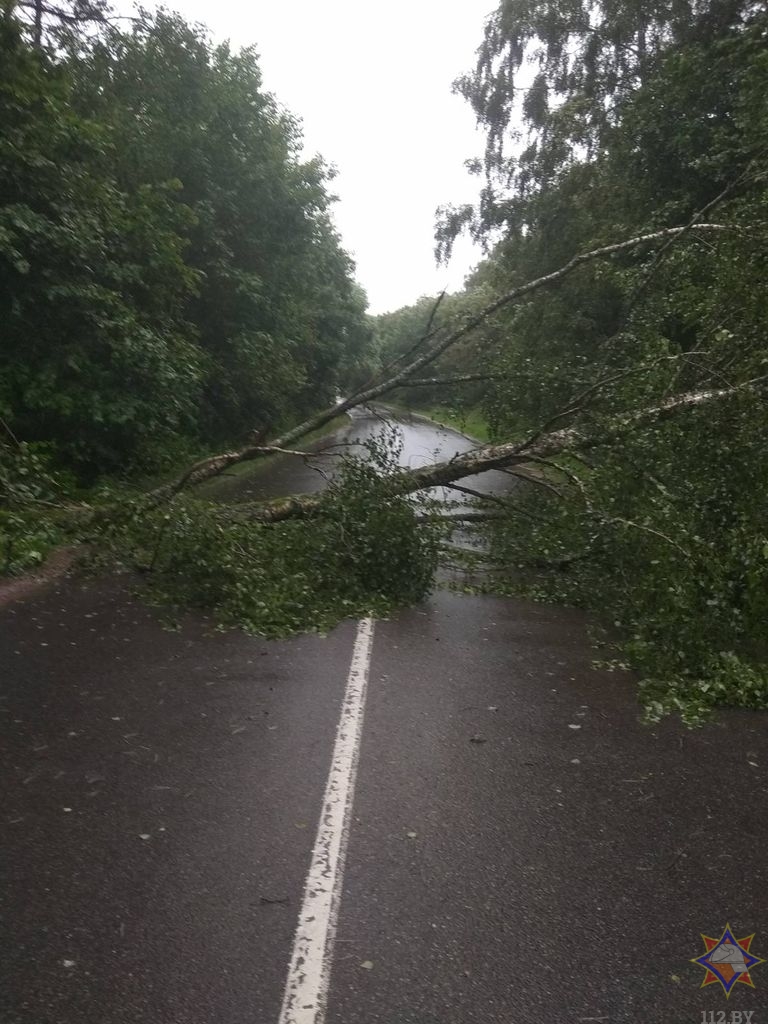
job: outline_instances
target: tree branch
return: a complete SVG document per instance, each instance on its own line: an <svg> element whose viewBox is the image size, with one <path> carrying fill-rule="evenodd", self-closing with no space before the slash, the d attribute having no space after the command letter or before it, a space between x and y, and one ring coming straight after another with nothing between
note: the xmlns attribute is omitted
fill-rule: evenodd
<svg viewBox="0 0 768 1024"><path fill-rule="evenodd" d="M479 491L466 486L454 483L447 485L449 489L485 501L498 505L506 509L510 508L510 502L498 496Z"/></svg>
<svg viewBox="0 0 768 1024"><path fill-rule="evenodd" d="M415 372L434 361L454 344L475 330L501 309L534 292L557 283L585 264L629 251L640 246L666 240L688 230L687 226L664 229L578 254L557 270L513 288L477 313L466 318L462 324L444 337L438 337L434 344L391 377L313 416L289 430L271 443L275 447L288 447L296 440L325 425L337 416L393 390L412 378ZM252 445L202 460L191 467L174 483L158 489L149 497L158 501L171 497L186 487L200 484L234 464L264 456L261 447ZM716 224L698 224L696 230L718 232L728 230L727 226ZM430 340L439 330L432 329L419 341L418 346Z"/></svg>
<svg viewBox="0 0 768 1024"><path fill-rule="evenodd" d="M411 348L402 353L383 367L364 384L362 388L367 388L372 385L385 374L414 354L417 350L434 335L433 325L438 310L446 295L445 288L438 296L431 309L423 333Z"/></svg>
<svg viewBox="0 0 768 1024"><path fill-rule="evenodd" d="M501 379L501 375L497 374L479 373L470 373L444 377L440 377L413 379L404 380L399 387L413 387L440 386L479 381L483 381Z"/></svg>
<svg viewBox="0 0 768 1024"><path fill-rule="evenodd" d="M387 478L391 495L403 495L442 486L449 486L465 477L496 469L505 469L551 458L567 450L583 451L618 439L625 433L655 424L682 412L715 402L726 400L746 391L756 391L759 385L764 385L766 378L760 378L732 388L685 393L666 400L658 405L617 416L599 432L585 433L574 426L544 434L532 442L513 442L497 445L486 445L458 455L451 460L413 469L400 469ZM323 495L303 495L268 504L235 506L230 512L234 517L259 522L272 523L299 516L304 517L316 514L321 508Z"/></svg>

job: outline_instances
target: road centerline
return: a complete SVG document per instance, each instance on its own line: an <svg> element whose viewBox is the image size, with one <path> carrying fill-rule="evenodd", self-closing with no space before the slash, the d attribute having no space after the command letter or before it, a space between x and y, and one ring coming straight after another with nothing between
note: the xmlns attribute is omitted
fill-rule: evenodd
<svg viewBox="0 0 768 1024"><path fill-rule="evenodd" d="M304 891L278 1024L322 1024L325 1016L340 902L363 723L374 628L374 620L367 618L359 621L317 832Z"/></svg>

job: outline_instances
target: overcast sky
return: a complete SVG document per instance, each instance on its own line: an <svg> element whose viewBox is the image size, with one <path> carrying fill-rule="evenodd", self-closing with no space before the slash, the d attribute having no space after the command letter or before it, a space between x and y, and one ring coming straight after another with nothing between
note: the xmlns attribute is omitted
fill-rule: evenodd
<svg viewBox="0 0 768 1024"><path fill-rule="evenodd" d="M340 198L334 217L346 248L357 261L357 278L368 294L372 313L399 308L423 295L460 287L467 271L481 258L468 241L459 245L449 267L436 268L433 255L435 208L440 204L475 200L481 181L465 172L464 160L483 154L483 140L467 103L450 92L453 78L471 68L481 38L484 18L495 6L494 0L465 0L451 5L444 0L389 0L381 5L364 0L265 0L249 3L237 0L165 0L189 20L206 23L216 40L230 39L236 47L253 44L259 50L266 88L303 121L307 155L319 152L340 171L332 186Z"/></svg>

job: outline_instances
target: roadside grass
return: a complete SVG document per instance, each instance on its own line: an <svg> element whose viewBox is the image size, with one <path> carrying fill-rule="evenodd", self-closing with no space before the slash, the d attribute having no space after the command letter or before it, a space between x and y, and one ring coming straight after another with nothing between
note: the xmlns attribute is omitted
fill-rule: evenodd
<svg viewBox="0 0 768 1024"><path fill-rule="evenodd" d="M479 406L474 406L467 409L460 409L455 407L439 405L409 405L388 400L384 403L380 403L382 407L391 409L395 412L421 415L440 425L452 428L474 440L487 442L491 440L490 428Z"/></svg>

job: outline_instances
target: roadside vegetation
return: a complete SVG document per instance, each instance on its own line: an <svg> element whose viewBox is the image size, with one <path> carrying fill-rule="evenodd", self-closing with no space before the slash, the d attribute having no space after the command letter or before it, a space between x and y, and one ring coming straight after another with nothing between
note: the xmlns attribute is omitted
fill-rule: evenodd
<svg viewBox="0 0 768 1024"><path fill-rule="evenodd" d="M477 496L473 525L487 537L483 567L487 589L582 605L597 612L620 640L614 663L640 671L644 704L651 718L675 711L695 723L717 705L768 706L768 534L766 530L768 321L768 16L762 6L739 0L612 4L505 0L489 18L473 69L456 83L488 137L478 206L441 209L436 236L440 259L463 230L483 242L487 254L461 291L372 318L330 221L329 169L300 157L298 125L262 87L254 54L217 47L175 15L144 16L122 30L91 9L67 21L36 23L34 0L0 19L0 428L0 521L6 573L26 567L60 539L84 538L105 558L141 569L156 598L212 610L219 620L272 635L330 625L346 614L386 611L426 594L452 523L422 495L485 469L500 467L523 482L504 499ZM373 444L365 461L348 457L325 494L224 506L203 490L222 473L300 447L347 409L373 399L430 413L488 442L462 457L414 471L397 468L395 435Z"/></svg>
<svg viewBox="0 0 768 1024"><path fill-rule="evenodd" d="M427 404L417 399L404 402L387 401L380 407L396 415L419 416L429 420L439 426L448 427L476 441L490 441L490 431L481 406L468 407L459 398L455 403L449 399L446 404L438 403Z"/></svg>
<svg viewBox="0 0 768 1024"><path fill-rule="evenodd" d="M300 157L300 125L264 90L255 54L213 45L201 30L170 14L144 15L124 30L100 18L98 10L71 9L81 26L46 18L44 43L36 47L11 6L0 23L0 284L2 343L0 350L0 424L6 491L19 500L50 500L50 480L58 491L77 497L114 482L145 478L185 464L196 454L267 432L330 402L365 357L369 333L363 295L329 218L331 170L319 160ZM5 571L25 563L24 544L10 544ZM7 474L20 476L40 493L14 488Z"/></svg>

